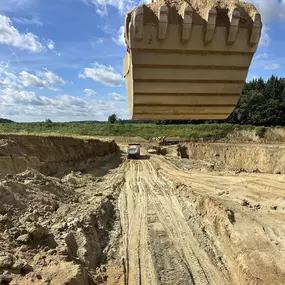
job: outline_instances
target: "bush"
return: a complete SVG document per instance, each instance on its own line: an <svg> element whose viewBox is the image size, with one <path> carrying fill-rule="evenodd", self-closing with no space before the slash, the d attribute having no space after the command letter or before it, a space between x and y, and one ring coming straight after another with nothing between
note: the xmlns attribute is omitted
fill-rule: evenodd
<svg viewBox="0 0 285 285"><path fill-rule="evenodd" d="M263 138L264 138L265 135L267 130L266 127L262 126L257 127L255 129L255 133L258 137Z"/></svg>
<svg viewBox="0 0 285 285"><path fill-rule="evenodd" d="M113 114L108 117L108 122L112 124L116 123L118 120L117 116L115 115L117 114Z"/></svg>

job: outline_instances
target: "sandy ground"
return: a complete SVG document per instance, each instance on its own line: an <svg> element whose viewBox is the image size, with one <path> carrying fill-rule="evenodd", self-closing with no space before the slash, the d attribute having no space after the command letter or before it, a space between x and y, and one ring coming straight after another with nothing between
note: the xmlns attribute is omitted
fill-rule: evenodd
<svg viewBox="0 0 285 285"><path fill-rule="evenodd" d="M60 177L47 176L31 168L24 172L9 174L0 180L0 281L4 284L65 284L69 285L98 284L140 285L145 284L177 285L196 284L275 284L285 284L285 175L240 169L216 167L212 160L181 159L173 146L167 155L149 155L144 148L141 160L125 160L125 154L121 153L121 163L117 163L117 158L113 156L89 166L86 171L66 173ZM259 156L266 155L262 147ZM214 158L217 150L215 145L213 153ZM224 159L224 164L230 160Z"/></svg>
<svg viewBox="0 0 285 285"><path fill-rule="evenodd" d="M284 222L285 205L284 190L284 176L251 174L251 175L222 173L207 173L182 171L172 163L163 157L152 156L150 160L128 162L126 166L126 184L120 196L119 204L124 232L124 244L127 268L127 284L284 284L285 280L284 254L285 244L283 239L285 231Z"/></svg>

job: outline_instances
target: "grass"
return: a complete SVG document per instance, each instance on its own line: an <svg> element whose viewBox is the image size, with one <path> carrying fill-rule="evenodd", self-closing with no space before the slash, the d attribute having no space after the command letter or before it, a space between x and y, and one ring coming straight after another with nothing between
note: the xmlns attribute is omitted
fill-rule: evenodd
<svg viewBox="0 0 285 285"><path fill-rule="evenodd" d="M266 127L262 126L259 126L255 128L255 134L261 138L264 138L265 135L267 130Z"/></svg>
<svg viewBox="0 0 285 285"><path fill-rule="evenodd" d="M191 125L193 124L185 125L167 125L145 124L108 124L80 123L2 123L0 126L0 133L43 134L70 136L116 136L137 137L141 137L145 139L149 139L155 136L161 136L178 137L188 139L208 138L211 137L220 138L226 136L227 134L235 129L250 129L255 128L250 126L244 126L228 124L209 124Z"/></svg>

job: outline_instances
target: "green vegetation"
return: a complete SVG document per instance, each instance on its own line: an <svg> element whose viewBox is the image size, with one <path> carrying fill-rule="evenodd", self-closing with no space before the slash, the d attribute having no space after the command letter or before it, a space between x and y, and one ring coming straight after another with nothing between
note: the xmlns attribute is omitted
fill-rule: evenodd
<svg viewBox="0 0 285 285"><path fill-rule="evenodd" d="M261 138L264 138L267 130L266 127L260 126L259 126L255 128L255 134Z"/></svg>
<svg viewBox="0 0 285 285"><path fill-rule="evenodd" d="M117 121L118 123L118 119L116 115L117 114L113 114L108 117L108 122L112 124L116 123Z"/></svg>
<svg viewBox="0 0 285 285"><path fill-rule="evenodd" d="M0 118L0 123L14 123L12 122L14 121L10 120L4 118Z"/></svg>
<svg viewBox="0 0 285 285"><path fill-rule="evenodd" d="M227 120L227 122L232 123L245 124L269 126L285 125L285 78L279 78L275 76L271 76L271 78L266 82L261 78L257 79L245 84L244 90L240 100L237 106L234 111L231 115Z"/></svg>
<svg viewBox="0 0 285 285"><path fill-rule="evenodd" d="M239 125L225 124L211 124L189 125L167 125L145 124L111 124L107 123L103 124L85 123L5 123L0 125L0 133L10 133L33 134L46 134L69 135L92 136L127 136L132 137L136 136L149 139L155 136L162 136L162 135L175 137L188 138L192 138L223 137L228 133L237 128L242 128ZM254 127L244 126L243 128L248 128L252 129Z"/></svg>

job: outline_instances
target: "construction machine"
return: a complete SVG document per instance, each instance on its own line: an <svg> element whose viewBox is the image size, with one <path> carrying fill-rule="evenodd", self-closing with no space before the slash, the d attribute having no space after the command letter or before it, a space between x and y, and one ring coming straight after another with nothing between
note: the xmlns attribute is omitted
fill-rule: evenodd
<svg viewBox="0 0 285 285"><path fill-rule="evenodd" d="M217 120L226 119L234 109L239 100L250 65L259 43L262 27L261 17L254 5L236 0L159 0L148 4L141 4L126 15L124 32L127 51L124 61L124 75L128 96L128 101L131 119L138 120Z"/></svg>
<svg viewBox="0 0 285 285"><path fill-rule="evenodd" d="M130 159L136 159L140 158L140 144L131 143L133 144L128 144L127 154L127 158Z"/></svg>
<svg viewBox="0 0 285 285"><path fill-rule="evenodd" d="M166 140L166 136L162 136L164 137L159 137L155 138L155 139L159 146L160 145L162 146L167 145L172 145L179 144L179 140Z"/></svg>

